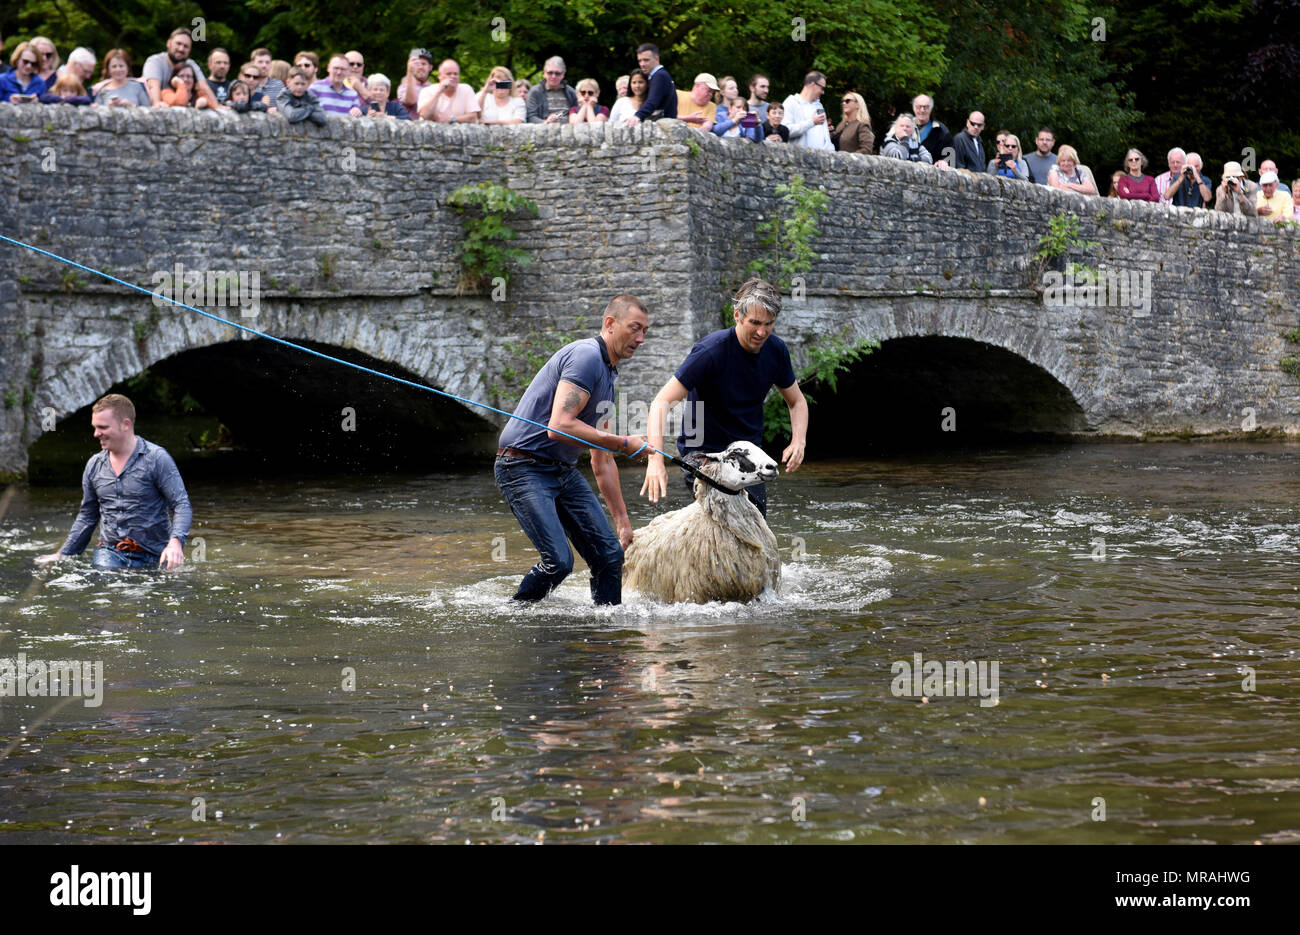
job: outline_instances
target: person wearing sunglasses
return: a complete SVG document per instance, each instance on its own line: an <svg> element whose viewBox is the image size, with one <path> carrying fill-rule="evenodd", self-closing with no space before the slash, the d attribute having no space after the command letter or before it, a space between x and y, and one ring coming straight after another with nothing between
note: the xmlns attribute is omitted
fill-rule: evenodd
<svg viewBox="0 0 1300 935"><path fill-rule="evenodd" d="M986 172L990 174L1027 181L1031 181L1027 166L1021 156L1021 149L1018 137L1008 131L1001 131L998 135L996 144L997 152L995 158L989 160Z"/></svg>
<svg viewBox="0 0 1300 935"><path fill-rule="evenodd" d="M579 102L576 90L565 82L566 67L563 59L558 56L554 56L546 60L543 70L544 81L530 90L526 103L526 121L531 124L546 123L554 123L563 119Z"/></svg>
<svg viewBox="0 0 1300 935"><path fill-rule="evenodd" d="M31 38L30 43L37 55L39 63L37 69L37 73L45 83L47 87L52 87L57 73L62 63L61 58L51 40L42 36Z"/></svg>
<svg viewBox="0 0 1300 935"><path fill-rule="evenodd" d="M16 103L31 103L36 101L41 94L46 92L47 86L37 73L39 66L39 56L29 41L19 44L10 60L13 70L0 76L0 100Z"/></svg>
<svg viewBox="0 0 1300 935"><path fill-rule="evenodd" d="M871 127L869 112L864 99L856 92L847 92L842 100L842 118L831 134L832 141L840 152L855 152L870 155L874 150L874 134Z"/></svg>
<svg viewBox="0 0 1300 935"><path fill-rule="evenodd" d="M984 173L986 169L986 161L980 135L985 125L984 115L975 110L969 115L964 129L953 137L953 159L950 166L955 169L964 169L977 173Z"/></svg>
<svg viewBox="0 0 1300 935"><path fill-rule="evenodd" d="M570 108L568 119L570 124L587 123L602 123L607 121L609 117L609 109L599 104L598 98L599 92L599 85L594 79L586 78L579 81L577 88L579 104Z"/></svg>
<svg viewBox="0 0 1300 935"><path fill-rule="evenodd" d="M1159 204L1161 197L1153 178L1143 173L1148 163L1147 159L1138 149L1129 149L1126 154L1125 161L1126 174L1119 179L1116 185L1118 197L1125 200L1143 200Z"/></svg>

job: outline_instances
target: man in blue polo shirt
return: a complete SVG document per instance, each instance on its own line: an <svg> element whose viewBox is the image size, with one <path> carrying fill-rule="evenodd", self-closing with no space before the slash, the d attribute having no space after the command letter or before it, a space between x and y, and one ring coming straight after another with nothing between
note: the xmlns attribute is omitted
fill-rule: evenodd
<svg viewBox="0 0 1300 935"><path fill-rule="evenodd" d="M97 568L150 567L178 567L184 562L183 547L191 529L192 511L187 493L175 463L166 450L134 435L135 409L128 397L111 393L97 401L92 408L92 428L103 450L89 459L83 475L83 501L71 531L59 551L38 560L46 562L82 553L98 524L101 538L91 560Z"/></svg>
<svg viewBox="0 0 1300 935"><path fill-rule="evenodd" d="M612 435L608 430L618 363L631 358L646 337L649 319L644 304L635 296L620 294L610 301L604 313L601 334L567 344L552 356L529 385L501 436L494 471L497 485L540 558L524 577L512 599L534 603L545 597L572 572L573 558L566 536L589 566L591 595L596 604L620 604L623 551L632 542L632 529L619 484L615 454L638 455L645 445L644 437ZM583 442L591 446L592 471L617 528L616 536L591 487L575 467Z"/></svg>
<svg viewBox="0 0 1300 935"><path fill-rule="evenodd" d="M796 471L804 459L809 408L794 376L788 348L772 331L780 306L780 295L771 284L753 277L738 290L733 302L736 327L714 332L695 345L672 379L660 390L650 408L649 433L651 449L663 449L666 414L678 402L686 398L688 406L703 405L703 438L688 438L684 430L676 442L682 457L693 451L709 453L722 451L735 441L747 440L761 446L763 439L763 401L773 384L779 389L790 411L792 439L781 457L790 472ZM664 456L651 453L641 493L654 502L667 493L667 475ZM766 514L765 484L746 488L751 500ZM683 470L688 490L693 486L693 478Z"/></svg>

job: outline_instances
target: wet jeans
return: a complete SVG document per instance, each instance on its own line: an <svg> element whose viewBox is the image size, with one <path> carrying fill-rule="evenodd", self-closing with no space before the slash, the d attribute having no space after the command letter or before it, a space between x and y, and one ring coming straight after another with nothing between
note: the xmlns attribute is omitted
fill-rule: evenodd
<svg viewBox="0 0 1300 935"><path fill-rule="evenodd" d="M161 556L147 552L140 552L118 551L104 546L100 546L94 549L92 557L92 567L106 569L131 568L158 568Z"/></svg>
<svg viewBox="0 0 1300 935"><path fill-rule="evenodd" d="M496 483L525 533L540 555L538 563L526 574L513 598L522 601L539 601L567 578L573 567L573 556L566 539L570 540L591 570L590 590L596 605L621 603L621 584L624 553L594 490L575 466L541 463L528 458L498 456L494 469Z"/></svg>

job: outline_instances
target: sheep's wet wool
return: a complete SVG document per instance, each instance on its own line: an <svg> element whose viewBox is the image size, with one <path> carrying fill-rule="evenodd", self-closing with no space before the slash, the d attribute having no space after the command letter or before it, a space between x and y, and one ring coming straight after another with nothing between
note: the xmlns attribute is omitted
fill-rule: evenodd
<svg viewBox="0 0 1300 935"><path fill-rule="evenodd" d="M752 601L766 588L778 587L781 565L775 537L757 507L744 495L730 495L696 480L694 504L658 517L637 533L626 552L623 573L623 587L664 602ZM735 491L774 479L778 473L777 463L751 442L736 442L720 453L703 455L698 470L723 486Z"/></svg>

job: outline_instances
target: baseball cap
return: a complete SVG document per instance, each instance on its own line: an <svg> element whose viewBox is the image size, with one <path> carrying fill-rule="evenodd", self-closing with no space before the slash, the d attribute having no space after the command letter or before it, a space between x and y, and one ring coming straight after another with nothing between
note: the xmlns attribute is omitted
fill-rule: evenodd
<svg viewBox="0 0 1300 935"><path fill-rule="evenodd" d="M1225 163L1223 171L1224 178L1233 177L1244 177L1244 173L1240 164L1235 161L1230 161Z"/></svg>
<svg viewBox="0 0 1300 935"><path fill-rule="evenodd" d="M1260 184L1262 185L1280 182L1277 172L1269 171L1264 173L1260 177Z"/></svg>
<svg viewBox="0 0 1300 935"><path fill-rule="evenodd" d="M719 91L720 89L715 77L711 74L707 73L700 73L694 78L694 83L705 83L712 91Z"/></svg>
<svg viewBox="0 0 1300 935"><path fill-rule="evenodd" d="M426 48L413 48L408 56L408 60L416 58L422 58L426 60L431 64L434 64L434 57Z"/></svg>

